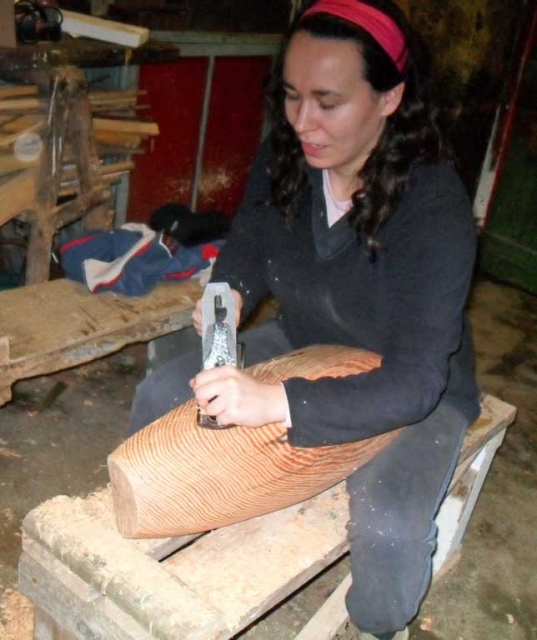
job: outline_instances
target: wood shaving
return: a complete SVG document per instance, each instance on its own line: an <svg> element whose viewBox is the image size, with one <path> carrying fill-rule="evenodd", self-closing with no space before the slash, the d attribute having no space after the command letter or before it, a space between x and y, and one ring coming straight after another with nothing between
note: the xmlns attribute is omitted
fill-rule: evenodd
<svg viewBox="0 0 537 640"><path fill-rule="evenodd" d="M2 596L0 596L0 640L32 640L33 636L34 616L34 610L31 601L19 592L11 589L6 589Z"/></svg>

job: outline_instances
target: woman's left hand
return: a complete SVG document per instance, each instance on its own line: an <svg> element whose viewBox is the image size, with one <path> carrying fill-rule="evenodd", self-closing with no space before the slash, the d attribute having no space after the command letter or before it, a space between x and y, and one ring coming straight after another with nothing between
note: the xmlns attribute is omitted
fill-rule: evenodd
<svg viewBox="0 0 537 640"><path fill-rule="evenodd" d="M233 366L223 366L203 371L190 381L190 385L194 392L198 404L208 415L215 416L221 426L235 424L250 427L257 427L274 422L283 422L287 415L287 400L283 384L269 384L258 381L243 371Z"/></svg>

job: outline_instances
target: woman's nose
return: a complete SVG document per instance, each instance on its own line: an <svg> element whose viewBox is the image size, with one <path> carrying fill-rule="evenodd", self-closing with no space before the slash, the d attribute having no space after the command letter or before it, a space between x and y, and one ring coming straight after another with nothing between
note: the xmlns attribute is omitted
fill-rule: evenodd
<svg viewBox="0 0 537 640"><path fill-rule="evenodd" d="M306 102L302 102L297 108L295 120L293 127L297 133L301 133L310 130L314 127L311 110L309 106Z"/></svg>

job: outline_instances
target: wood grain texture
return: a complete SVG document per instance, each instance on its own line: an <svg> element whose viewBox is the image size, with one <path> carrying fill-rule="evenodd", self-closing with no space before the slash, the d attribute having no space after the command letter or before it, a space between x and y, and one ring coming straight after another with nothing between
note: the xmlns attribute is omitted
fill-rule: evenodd
<svg viewBox="0 0 537 640"><path fill-rule="evenodd" d="M219 430L208 430L197 427L195 401L191 400L150 425L126 441L109 456L108 462L116 520L119 531L127 537L151 537L180 535L213 529L280 509L302 501L337 483L372 458L398 435L397 431L366 440L345 445L310 448L298 448L277 440L287 432L282 423L275 423L256 429L241 427ZM365 372L379 366L380 360L375 354L355 349L324 345L297 351L250 368L250 372L258 379L273 383L292 377L302 377L314 380L321 377L338 377Z"/></svg>

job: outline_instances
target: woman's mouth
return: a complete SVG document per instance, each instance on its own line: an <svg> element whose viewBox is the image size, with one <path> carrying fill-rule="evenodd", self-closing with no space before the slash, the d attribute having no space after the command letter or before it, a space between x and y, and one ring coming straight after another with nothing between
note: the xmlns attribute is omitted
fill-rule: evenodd
<svg viewBox="0 0 537 640"><path fill-rule="evenodd" d="M301 145L304 153L307 156L320 156L326 148L326 145L322 145L301 141Z"/></svg>

